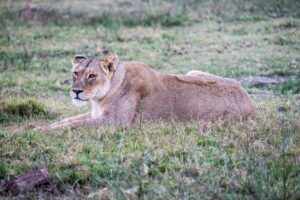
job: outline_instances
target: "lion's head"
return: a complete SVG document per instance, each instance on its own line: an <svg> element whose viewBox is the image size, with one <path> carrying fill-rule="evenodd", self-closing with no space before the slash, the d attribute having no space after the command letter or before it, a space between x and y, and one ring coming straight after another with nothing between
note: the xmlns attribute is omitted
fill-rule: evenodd
<svg viewBox="0 0 300 200"><path fill-rule="evenodd" d="M106 96L111 86L111 78L113 74L116 69L118 62L118 56L115 54L110 54L103 58L97 57L89 58L82 56L75 56L72 62L73 66L72 71L73 82L71 90L70 95L74 104L79 107L85 105L88 100L93 99L100 99Z"/></svg>

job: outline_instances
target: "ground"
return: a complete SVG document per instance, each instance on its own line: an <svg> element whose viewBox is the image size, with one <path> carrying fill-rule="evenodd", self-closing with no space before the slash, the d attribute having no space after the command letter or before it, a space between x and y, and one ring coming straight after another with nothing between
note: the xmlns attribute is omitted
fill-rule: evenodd
<svg viewBox="0 0 300 200"><path fill-rule="evenodd" d="M53 181L51 184L20 193L16 198L45 198L60 197L79 198L107 196L113 199L203 199L300 199L300 80L300 6L298 1L246 1L241 2L230 0L201 2L193 1L116 1L91 1L83 5L79 0L74 2L66 0L50 4L39 1L32 3L9 1L0 3L0 94L0 185L19 176L43 168L47 168ZM191 70L200 70L221 76L236 78L254 76L284 77L289 81L273 85L243 85L256 103L256 119L246 122L219 121L213 124L193 123L177 123L142 124L126 129L120 129L116 127L59 131L48 133L33 130L35 126L48 123L89 110L89 106L80 109L73 107L68 94L71 83L71 58L76 54L104 56L109 51L117 52L121 60L136 60L146 63L156 70L162 72L183 74ZM0 186L0 196L10 198L2 190Z"/></svg>

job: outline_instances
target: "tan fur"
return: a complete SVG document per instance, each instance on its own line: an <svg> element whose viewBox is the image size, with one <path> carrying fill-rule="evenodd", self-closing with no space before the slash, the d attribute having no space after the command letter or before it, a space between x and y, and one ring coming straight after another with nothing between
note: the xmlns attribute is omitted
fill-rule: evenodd
<svg viewBox="0 0 300 200"><path fill-rule="evenodd" d="M92 62L88 63L89 59L85 59L78 62L73 62L73 69L79 72L77 79L73 79L73 88L84 90L80 98L92 101L92 112L77 117L69 118L51 125L52 129L69 127L74 128L86 126L121 125L128 126L141 120L146 121L190 121L194 120L209 121L213 121L227 116L232 118L241 119L246 119L252 116L254 112L254 105L250 97L240 84L233 79L223 78L196 71L189 72L187 76L181 75L162 74L154 71L145 64L138 62L119 62L116 54L112 54L103 59L95 58ZM104 85L110 85L109 90L102 96L98 97ZM88 81L87 77L89 73L93 73L97 74L97 79ZM70 96L74 99L74 94Z"/></svg>
<svg viewBox="0 0 300 200"><path fill-rule="evenodd" d="M205 72L196 70L193 70L189 72L185 75L190 76L206 76L204 75L214 76L210 74Z"/></svg>

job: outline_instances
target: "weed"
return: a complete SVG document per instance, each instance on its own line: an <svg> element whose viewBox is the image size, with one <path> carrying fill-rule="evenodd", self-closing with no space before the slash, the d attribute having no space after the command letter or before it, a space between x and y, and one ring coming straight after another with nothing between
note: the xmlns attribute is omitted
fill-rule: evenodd
<svg viewBox="0 0 300 200"><path fill-rule="evenodd" d="M7 162L1 159L0 162L0 178L2 179L6 179L8 177L9 171L9 167L7 163L5 163Z"/></svg>
<svg viewBox="0 0 300 200"><path fill-rule="evenodd" d="M300 82L299 80L297 81L288 81L275 87L274 90L277 91L278 91L283 94L288 94L286 93L291 92L293 94L299 94L300 92Z"/></svg>

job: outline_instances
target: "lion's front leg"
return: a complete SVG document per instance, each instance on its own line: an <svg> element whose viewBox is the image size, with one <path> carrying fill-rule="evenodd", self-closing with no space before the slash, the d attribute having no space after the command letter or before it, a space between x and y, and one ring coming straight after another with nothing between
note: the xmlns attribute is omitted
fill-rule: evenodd
<svg viewBox="0 0 300 200"><path fill-rule="evenodd" d="M57 129L76 128L85 127L97 127L105 125L113 124L114 122L108 118L100 117L96 118L87 118L74 120L62 123L52 124L50 127L52 130Z"/></svg>
<svg viewBox="0 0 300 200"><path fill-rule="evenodd" d="M79 115L72 117L66 118L62 120L55 122L50 125L51 126L67 123L73 122L75 121L87 119L91 118L91 113L89 113L91 112Z"/></svg>
<svg viewBox="0 0 300 200"><path fill-rule="evenodd" d="M50 130L55 128L56 127L62 126L63 127L68 124L73 123L91 118L91 114L90 112L88 113L79 115L72 117L66 118L62 120L58 121L46 126L42 127L36 127L35 131L36 130Z"/></svg>
<svg viewBox="0 0 300 200"><path fill-rule="evenodd" d="M132 121L133 115L134 117L133 111L132 114L128 113L123 113L123 117L120 118L115 115L110 115L102 116L95 118L89 118L78 120L75 121L75 120L67 122L60 124L56 124L52 126L51 127L52 130L57 129L63 129L70 128L72 129L84 127L98 127L111 125L124 126L126 127L130 125ZM122 115L121 113L117 115L119 116Z"/></svg>

